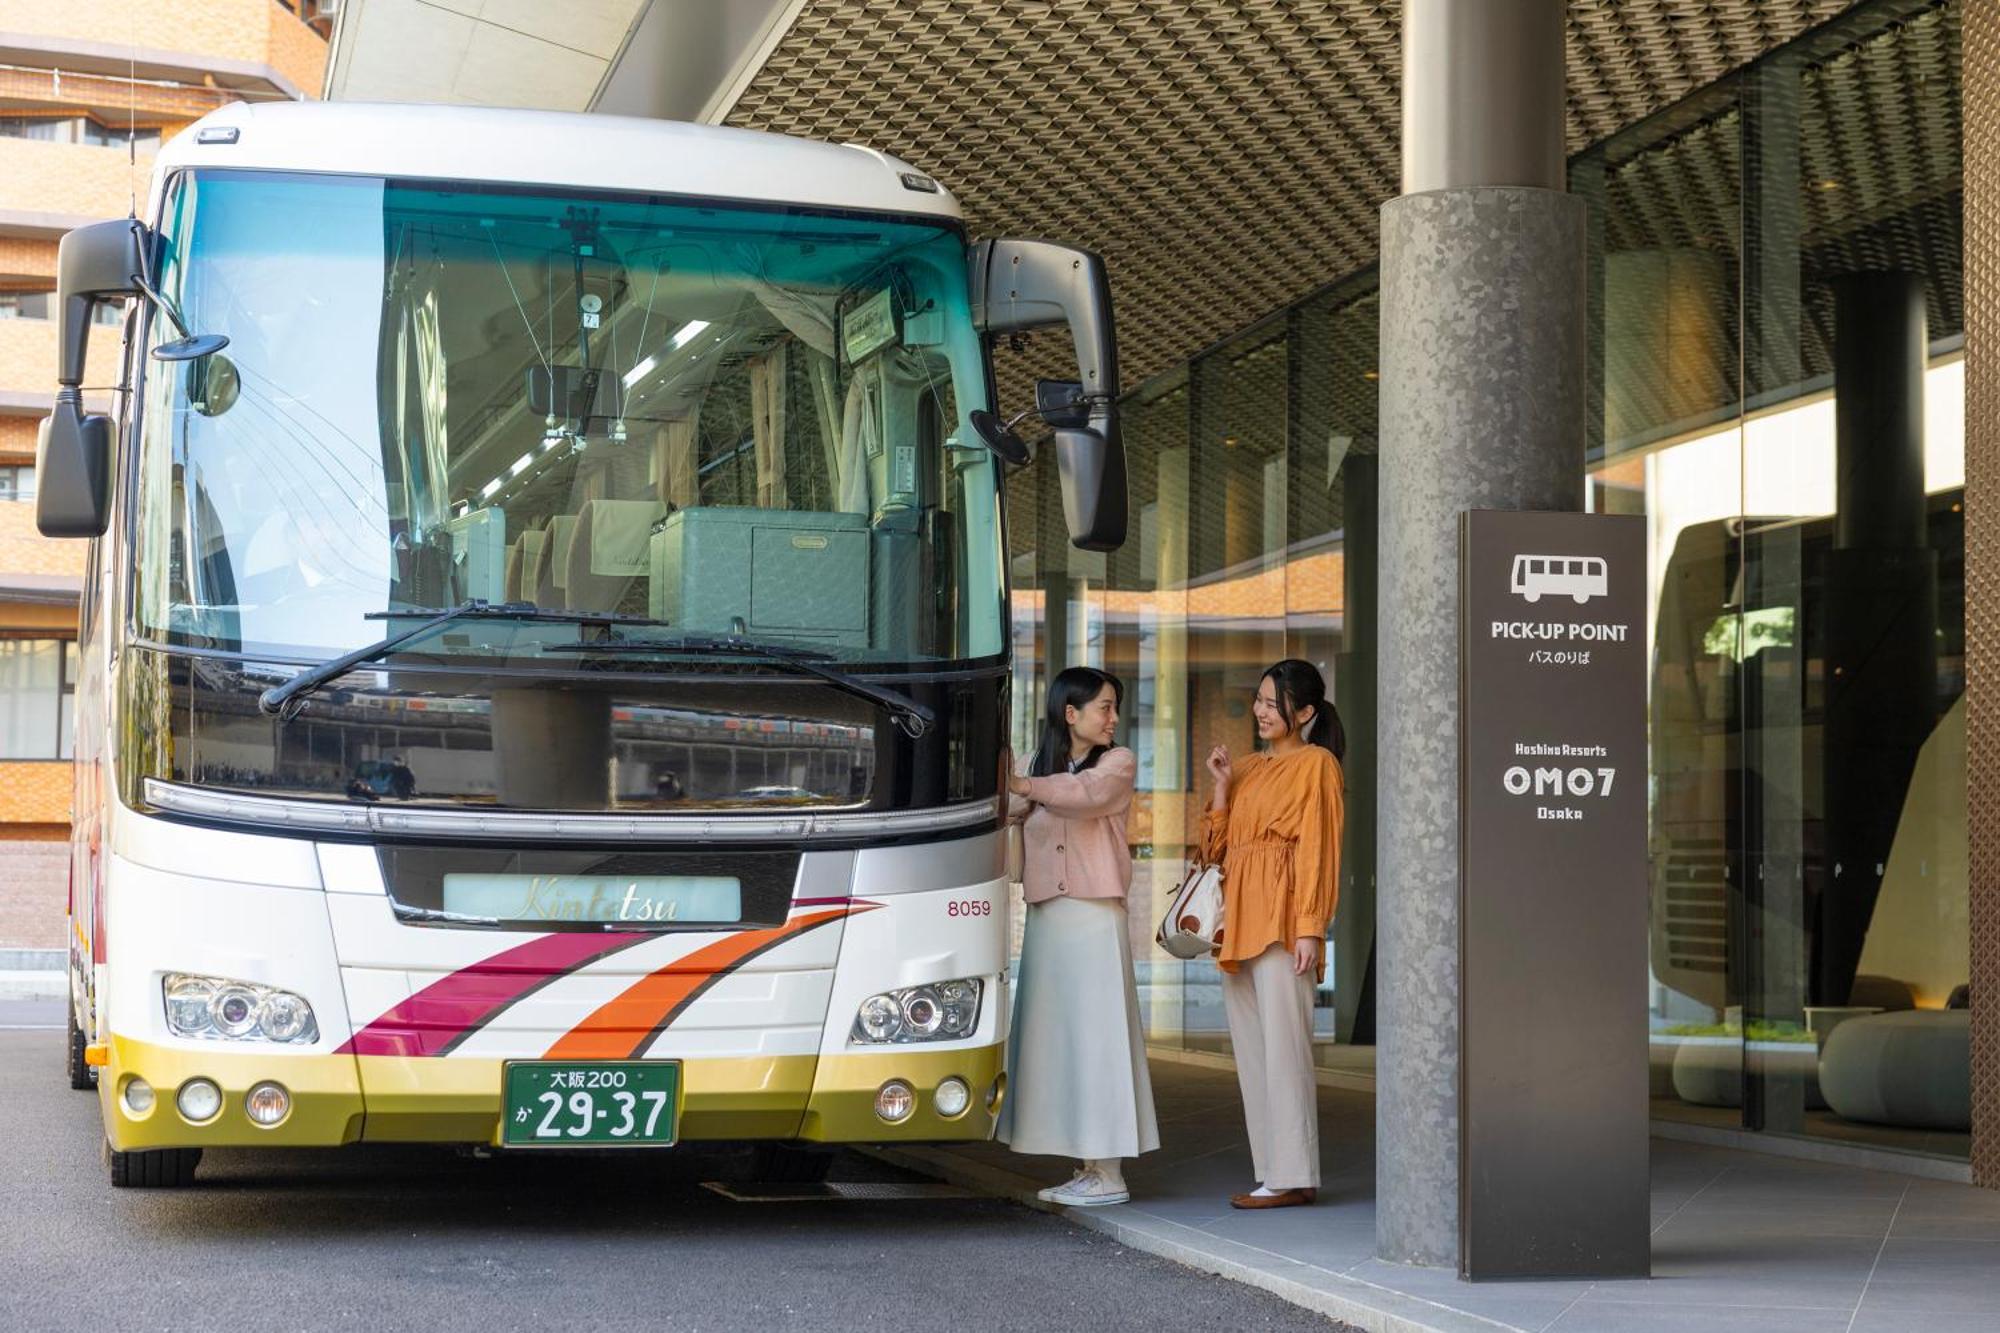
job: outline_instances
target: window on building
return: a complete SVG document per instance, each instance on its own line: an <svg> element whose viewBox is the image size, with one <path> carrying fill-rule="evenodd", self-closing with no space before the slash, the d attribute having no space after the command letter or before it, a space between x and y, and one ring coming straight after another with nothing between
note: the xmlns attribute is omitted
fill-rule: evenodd
<svg viewBox="0 0 2000 1333"><path fill-rule="evenodd" d="M0 640L0 760L68 759L72 754L74 693L77 670L77 646L74 640L42 639Z"/></svg>
<svg viewBox="0 0 2000 1333"><path fill-rule="evenodd" d="M53 318L55 311L55 296L50 291L0 291L0 319L24 319L45 320ZM92 322L99 325L116 326L123 322L126 307L124 302L100 302L93 307Z"/></svg>
<svg viewBox="0 0 2000 1333"><path fill-rule="evenodd" d="M107 125L88 116L13 116L0 116L0 136L49 142L119 147L131 145L156 150L162 140L159 127L130 128Z"/></svg>
<svg viewBox="0 0 2000 1333"><path fill-rule="evenodd" d="M49 319L52 307L53 294L46 291L0 291L0 319Z"/></svg>
<svg viewBox="0 0 2000 1333"><path fill-rule="evenodd" d="M28 465L0 466L0 502L15 501L32 501L35 496L35 469Z"/></svg>

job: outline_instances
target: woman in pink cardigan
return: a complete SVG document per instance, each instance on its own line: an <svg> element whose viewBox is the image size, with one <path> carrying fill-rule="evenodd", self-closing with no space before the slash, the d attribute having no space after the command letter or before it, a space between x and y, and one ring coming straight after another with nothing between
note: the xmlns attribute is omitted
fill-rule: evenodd
<svg viewBox="0 0 2000 1333"><path fill-rule="evenodd" d="M1023 887L1027 908L1009 1056L1010 1083L996 1135L1019 1153L1070 1157L1082 1163L1070 1181L1041 1191L1041 1199L1071 1206L1103 1206L1128 1200L1121 1159L1158 1148L1158 1135L1138 1009L1125 901L1132 873L1125 822L1133 797L1137 761L1130 750L1113 745L1123 687L1115 677L1090 668L1071 667L1051 682L1041 744L1023 772L1010 779L1010 817L1024 823Z"/></svg>

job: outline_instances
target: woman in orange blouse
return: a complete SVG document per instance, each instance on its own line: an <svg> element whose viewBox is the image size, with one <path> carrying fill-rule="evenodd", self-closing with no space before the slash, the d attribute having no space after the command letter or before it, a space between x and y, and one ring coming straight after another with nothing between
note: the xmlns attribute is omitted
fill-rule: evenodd
<svg viewBox="0 0 2000 1333"><path fill-rule="evenodd" d="M1308 662L1290 658L1271 667L1260 681L1253 708L1258 734L1269 749L1233 764L1226 746L1217 746L1206 763L1216 786L1203 828L1204 856L1223 867L1224 923L1216 951L1258 1187L1231 1200L1236 1208L1275 1208L1313 1203L1319 1180L1315 1081L1311 1045L1313 999L1317 982L1324 974L1324 936L1335 907L1343 817L1343 730L1319 672Z"/></svg>

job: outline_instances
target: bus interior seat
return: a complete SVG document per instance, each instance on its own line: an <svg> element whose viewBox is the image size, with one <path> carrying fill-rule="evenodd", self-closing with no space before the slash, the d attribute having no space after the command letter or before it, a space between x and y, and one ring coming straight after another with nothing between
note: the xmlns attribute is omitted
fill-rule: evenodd
<svg viewBox="0 0 2000 1333"><path fill-rule="evenodd" d="M609 611L619 609L635 581L646 583L650 573L650 550L653 527L666 512L666 505L656 500L593 499L585 503L575 520L568 551L564 584L569 609Z"/></svg>
<svg viewBox="0 0 2000 1333"><path fill-rule="evenodd" d="M523 553L525 534L515 538L507 547L504 574L504 590L505 600L511 603L525 600L522 593Z"/></svg>
<svg viewBox="0 0 2000 1333"><path fill-rule="evenodd" d="M685 630L719 634L740 633L822 641L830 646L865 649L870 643L870 529L865 515L731 507L696 507L672 511L651 537L648 613Z"/></svg>
<svg viewBox="0 0 2000 1333"><path fill-rule="evenodd" d="M568 607L566 590L568 557L576 520L574 515L556 515L550 518L545 533L544 555L538 566L538 577L534 587L533 600L538 607L560 610Z"/></svg>
<svg viewBox="0 0 2000 1333"><path fill-rule="evenodd" d="M505 571L507 560L504 511L487 506L452 518L443 525L450 537L454 582L462 598L473 598L496 602L505 600Z"/></svg>
<svg viewBox="0 0 2000 1333"><path fill-rule="evenodd" d="M547 533L540 529L531 529L522 533L518 541L520 556L518 575L510 581L509 594L511 599L531 603L536 603L538 586L547 557Z"/></svg>

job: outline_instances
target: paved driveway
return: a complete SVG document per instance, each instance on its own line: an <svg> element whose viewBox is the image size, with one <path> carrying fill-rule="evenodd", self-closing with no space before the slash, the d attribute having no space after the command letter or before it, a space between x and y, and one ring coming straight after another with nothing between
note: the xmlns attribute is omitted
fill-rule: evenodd
<svg viewBox="0 0 2000 1333"><path fill-rule="evenodd" d="M181 1192L113 1191L100 1164L96 1104L61 1079L61 1033L20 1027L48 1013L11 1005L0 1028L0 1207L0 1329L470 1329L474 1330L739 1329L1329 1329L1325 1320L1256 1291L1196 1273L1017 1205L972 1196L739 1204L700 1186L716 1169L663 1158L465 1160L446 1150L355 1148L319 1153L211 1152L195 1187ZM835 1178L881 1186L917 1180L858 1156L844 1157Z"/></svg>

